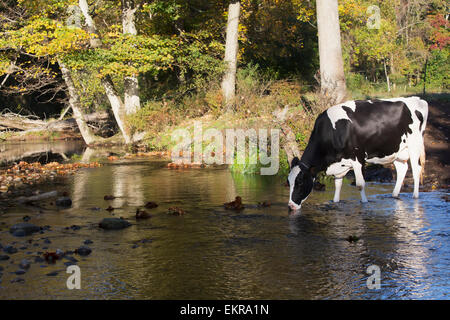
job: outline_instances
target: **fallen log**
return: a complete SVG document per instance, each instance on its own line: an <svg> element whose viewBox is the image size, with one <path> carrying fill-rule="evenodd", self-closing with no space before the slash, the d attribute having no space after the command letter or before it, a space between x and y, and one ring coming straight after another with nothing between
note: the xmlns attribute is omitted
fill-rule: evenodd
<svg viewBox="0 0 450 320"><path fill-rule="evenodd" d="M52 192L48 192L32 196L28 197L22 196L15 199L17 203L30 203L36 201L40 201L55 197L59 196L58 195L58 191L50 191Z"/></svg>
<svg viewBox="0 0 450 320"><path fill-rule="evenodd" d="M68 131L78 131L78 126L75 119L72 118L64 120L55 120L45 121L36 119L32 119L17 115L10 114L6 115L0 115L0 130L29 131L40 131L45 130L57 132ZM104 111L102 112L97 112L85 115L84 116L85 121L90 122L103 122L109 120L109 114Z"/></svg>

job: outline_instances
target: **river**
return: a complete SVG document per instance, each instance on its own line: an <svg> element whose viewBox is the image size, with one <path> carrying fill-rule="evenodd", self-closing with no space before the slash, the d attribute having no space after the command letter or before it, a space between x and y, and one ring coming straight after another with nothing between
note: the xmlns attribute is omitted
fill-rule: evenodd
<svg viewBox="0 0 450 320"><path fill-rule="evenodd" d="M411 193L402 193L399 200L391 198L392 184L369 183L367 189L369 203L361 204L358 190L346 182L341 193L342 203L331 204L334 186L327 184L326 191L312 193L299 214L289 215L287 208L289 191L283 177L232 174L227 168L171 170L166 167L167 161L155 158L107 162L101 168L83 169L67 178L65 184L39 186L41 191L66 190L73 202L72 208L58 210L48 202L40 204L44 209L21 206L10 208L0 216L0 243L4 246L10 244L19 249L9 260L0 262L0 299L439 299L448 299L450 288L450 227L449 204L441 198L449 193L437 191L420 194L420 200L412 199ZM81 289L69 290L66 285L67 273L64 259L53 264L34 262L35 256L42 256L45 251L73 250L81 246L85 240L91 240L92 253L85 258L74 254L81 272ZM9 226L23 221L23 216L31 216L29 222L41 226L51 225L50 230L22 238L13 237L9 232ZM127 218L133 225L123 230L107 231L98 228L98 224L104 217ZM154 216L147 220L134 220L135 211L148 201L159 203L157 208L146 210ZM369 289L367 268L373 265L379 267L381 289ZM247 208L240 212L224 210L223 203L234 199L239 194ZM32 262L26 273L18 276L14 273L24 257ZM170 206L178 206L187 212L182 216L173 216L166 213ZM270 201L271 207L258 208L257 202ZM117 199L105 201L104 195L114 195ZM359 241L349 241L348 236L356 236ZM117 209L111 212L105 210L109 205ZM73 225L81 226L79 230L71 229ZM81 152L78 147L72 152Z"/></svg>

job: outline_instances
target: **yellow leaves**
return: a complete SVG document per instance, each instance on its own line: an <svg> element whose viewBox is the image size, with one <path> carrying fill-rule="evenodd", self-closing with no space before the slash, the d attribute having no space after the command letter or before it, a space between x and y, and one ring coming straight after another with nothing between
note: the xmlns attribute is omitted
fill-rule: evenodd
<svg viewBox="0 0 450 320"><path fill-rule="evenodd" d="M19 47L32 54L38 56L52 56L81 48L89 39L90 35L86 32L79 28L66 26L62 23L55 20L34 16L27 21L27 22L23 27L17 30L12 30L7 32L7 43L12 47Z"/></svg>

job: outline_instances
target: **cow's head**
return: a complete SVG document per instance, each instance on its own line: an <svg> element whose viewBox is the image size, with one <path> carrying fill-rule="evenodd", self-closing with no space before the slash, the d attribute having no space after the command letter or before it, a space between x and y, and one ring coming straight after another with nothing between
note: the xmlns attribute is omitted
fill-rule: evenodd
<svg viewBox="0 0 450 320"><path fill-rule="evenodd" d="M288 206L292 210L299 210L302 204L310 194L313 188L314 178L309 167L305 164L300 161L297 157L294 157L291 164L290 172L288 178L288 182L290 189L290 197Z"/></svg>

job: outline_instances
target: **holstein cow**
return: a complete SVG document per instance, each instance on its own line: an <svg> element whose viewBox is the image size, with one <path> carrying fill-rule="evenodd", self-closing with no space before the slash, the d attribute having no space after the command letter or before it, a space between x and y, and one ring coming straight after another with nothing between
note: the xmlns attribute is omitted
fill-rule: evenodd
<svg viewBox="0 0 450 320"><path fill-rule="evenodd" d="M393 192L393 197L398 197L408 166L407 160L410 159L414 181L414 199L419 196L419 180L425 160L425 154L423 137L428 115L428 106L427 102L416 97L377 100L357 101L349 101L331 107L321 114L317 118L308 144L300 160L296 156L292 161L288 181L290 189L289 209L298 210L311 192L316 175L319 171L325 171L327 175L335 177L335 189L334 202L339 202L343 177L353 168L357 185L361 192L362 203L367 201L364 189L365 183L363 175L363 168L366 162L378 164L385 164L394 163L397 173L397 179Z"/></svg>

